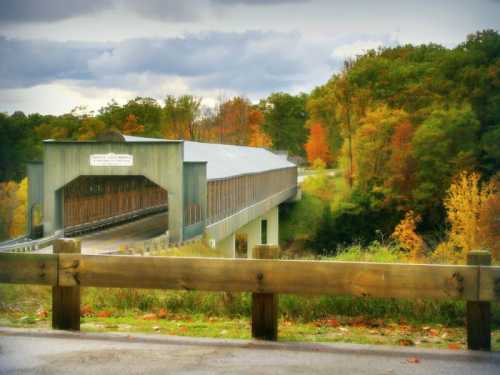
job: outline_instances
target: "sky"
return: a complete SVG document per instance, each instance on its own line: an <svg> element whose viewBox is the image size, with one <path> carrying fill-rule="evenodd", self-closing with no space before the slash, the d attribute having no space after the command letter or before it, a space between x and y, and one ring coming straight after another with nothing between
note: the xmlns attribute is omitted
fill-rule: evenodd
<svg viewBox="0 0 500 375"><path fill-rule="evenodd" d="M255 102L277 91L293 93L306 92L326 81L339 70L344 59L374 48L407 44L437 43L451 48L464 41L468 34L485 29L500 30L500 0L424 0L416 1L394 0L182 0L0 0L0 112L11 113L18 110L28 113L58 114L67 113L77 106L85 106L89 110L97 110L113 99L122 104L138 96L152 97L160 101L167 95L191 94L202 97L204 105L213 106L219 98L243 95Z"/></svg>

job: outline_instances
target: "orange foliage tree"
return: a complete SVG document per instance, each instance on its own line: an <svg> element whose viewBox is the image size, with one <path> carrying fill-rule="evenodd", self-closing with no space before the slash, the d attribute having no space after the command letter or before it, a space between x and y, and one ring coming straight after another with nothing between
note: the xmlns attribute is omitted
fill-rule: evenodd
<svg viewBox="0 0 500 375"><path fill-rule="evenodd" d="M391 155L387 165L389 173L388 179L386 179L386 183L394 195L398 198L408 201L411 197L411 193L415 185L416 162L413 156L412 144L411 142L414 131L413 127L409 121L404 121L395 126L390 142L391 150Z"/></svg>
<svg viewBox="0 0 500 375"><path fill-rule="evenodd" d="M264 117L261 111L257 109L253 109L250 113L249 118L249 125L251 134L250 135L249 146L256 147L261 147L268 148L272 146L272 141L270 137L262 130L262 125L264 122Z"/></svg>
<svg viewBox="0 0 500 375"><path fill-rule="evenodd" d="M327 164L331 161L331 155L329 147L327 140L327 135L325 130L318 121L312 125L310 129L310 134L307 142L305 146L308 161L312 164L316 159L320 159Z"/></svg>
<svg viewBox="0 0 500 375"><path fill-rule="evenodd" d="M136 116L132 114L129 114L121 127L120 131L124 134L129 135L133 135L140 134L144 132L144 125L139 124Z"/></svg>
<svg viewBox="0 0 500 375"><path fill-rule="evenodd" d="M410 210L411 211L406 212L405 216L397 226L391 236L394 239L399 243L401 247L408 251L412 261L416 261L420 259L423 255L424 246L424 242L421 236L416 233L416 226L421 219L420 217Z"/></svg>

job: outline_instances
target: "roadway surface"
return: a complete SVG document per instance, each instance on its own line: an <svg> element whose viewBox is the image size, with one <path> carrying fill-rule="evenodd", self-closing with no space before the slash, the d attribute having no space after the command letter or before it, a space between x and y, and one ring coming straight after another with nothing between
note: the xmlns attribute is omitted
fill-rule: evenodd
<svg viewBox="0 0 500 375"><path fill-rule="evenodd" d="M75 237L81 240L82 248L82 253L89 254L93 254L114 252L119 250L122 245L131 245L135 243L143 241L165 234L168 224L168 213L164 212L143 218L132 222L117 226L97 232Z"/></svg>
<svg viewBox="0 0 500 375"><path fill-rule="evenodd" d="M125 245L133 245L152 238L156 237L165 233L168 225L168 213L159 213L131 222L117 226L112 227L101 231L89 233L81 236L72 237L81 240L82 253L87 254L103 254L117 252ZM52 245L37 251L37 253L52 253Z"/></svg>
<svg viewBox="0 0 500 375"><path fill-rule="evenodd" d="M343 344L321 344L275 343L239 340L201 339L154 335L140 335L73 333L57 331L41 331L0 328L0 374L107 374L172 374L187 375L210 374L271 374L275 375L288 374L376 374L384 375L395 374L451 374L456 375L469 374L500 375L500 353L487 353L441 350L425 350L408 348Z"/></svg>

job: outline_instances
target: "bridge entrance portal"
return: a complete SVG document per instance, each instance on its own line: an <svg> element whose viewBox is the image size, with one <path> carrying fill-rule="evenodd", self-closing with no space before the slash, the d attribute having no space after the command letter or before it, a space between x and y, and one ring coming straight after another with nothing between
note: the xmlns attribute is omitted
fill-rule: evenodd
<svg viewBox="0 0 500 375"><path fill-rule="evenodd" d="M168 194L166 190L160 187L143 176L80 176L62 187L62 219L65 235L70 235L114 225L152 214L168 211Z"/></svg>

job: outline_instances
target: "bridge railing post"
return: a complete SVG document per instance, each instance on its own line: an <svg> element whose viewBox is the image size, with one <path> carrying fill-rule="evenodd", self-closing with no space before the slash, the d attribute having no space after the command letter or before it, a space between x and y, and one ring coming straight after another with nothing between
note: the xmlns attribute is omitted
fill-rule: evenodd
<svg viewBox="0 0 500 375"><path fill-rule="evenodd" d="M52 288L52 328L66 330L80 330L80 287L64 287L56 286ZM53 251L55 254L68 253L81 253L81 244L79 240L63 238L55 241L53 245ZM60 272L58 263L58 274Z"/></svg>
<svg viewBox="0 0 500 375"><path fill-rule="evenodd" d="M271 293L252 293L252 338L276 341L278 334L278 295ZM275 259L279 258L279 247L270 245L258 245L253 248L252 258L257 259Z"/></svg>
<svg viewBox="0 0 500 375"><path fill-rule="evenodd" d="M466 317L467 345L469 350L480 350L491 351L491 323L490 302L482 301L466 301ZM487 251L472 251L467 254L467 265L491 265L491 254ZM478 283L480 279L478 276Z"/></svg>

